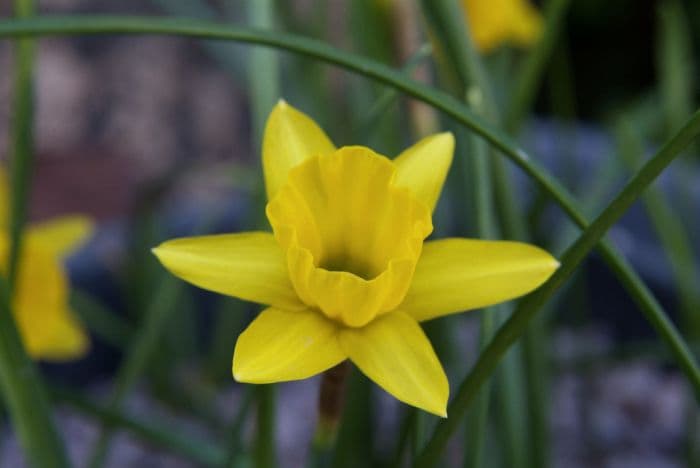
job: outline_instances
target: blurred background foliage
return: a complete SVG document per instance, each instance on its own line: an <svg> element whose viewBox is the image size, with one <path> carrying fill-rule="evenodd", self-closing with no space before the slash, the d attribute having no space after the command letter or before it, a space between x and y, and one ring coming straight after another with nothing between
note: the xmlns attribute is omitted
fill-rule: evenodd
<svg viewBox="0 0 700 468"><path fill-rule="evenodd" d="M543 192L516 168L501 163L455 122L385 86L306 57L232 43L165 37L108 36L40 39L36 45L34 71L34 150L29 217L33 222L68 213L86 214L98 222L95 237L67 262L72 282L71 304L92 335L92 348L83 359L69 364L41 364L62 438L76 466L306 466L314 426L318 379L273 386L248 387L232 382L230 367L235 338L257 311L254 306L194 289L169 276L150 253L151 246L174 236L264 228L263 191L259 159L262 125L273 104L282 97L320 122L337 144L365 144L391 157L426 133L450 128L459 139L455 162L435 216L436 236L527 238L559 255L575 240L579 232ZM46 0L38 2L38 14L134 14L198 18L307 36L403 70L406 75L444 89L465 101L483 118L503 126L576 197L589 219L600 213L637 168L697 110L700 2L689 0L547 0L536 5L544 15L545 38L526 47L505 44L477 58L485 78L474 81L465 49L451 48L442 2L389 0L186 0ZM491 380L491 401L480 399L436 466L581 467L655 467L700 466L698 407L686 380L653 330L603 259L595 253L546 307ZM697 356L700 345L700 161L696 143L644 194L608 236L629 260L670 315ZM353 371L341 431L329 463L333 466L408 466L430 436L436 419L397 403ZM475 361L491 315L498 326L513 308L507 307L431 321L426 327L455 388ZM0 40L0 154L10 153L16 66L12 41ZM22 466L24 459L15 434L5 417L0 452L1 466ZM495 195L486 205L493 228L486 230L476 188L492 177ZM492 174L480 172L480 155L493 156ZM510 199L499 200L499 178L507 183ZM0 14L4 20L13 14L12 2L2 2ZM508 225L508 208L515 212L520 228Z"/></svg>

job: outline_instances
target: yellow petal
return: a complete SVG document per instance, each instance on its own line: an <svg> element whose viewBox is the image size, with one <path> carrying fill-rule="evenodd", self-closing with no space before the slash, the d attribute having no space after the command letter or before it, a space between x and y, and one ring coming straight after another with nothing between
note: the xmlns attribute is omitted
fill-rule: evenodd
<svg viewBox="0 0 700 468"><path fill-rule="evenodd" d="M30 241L38 242L42 244L44 248L49 250L58 256L65 256L85 242L93 232L93 222L88 218L83 216L73 215L56 218L46 222L34 224L29 228L28 235Z"/></svg>
<svg viewBox="0 0 700 468"><path fill-rule="evenodd" d="M236 381L250 383L268 383L304 379L324 371L342 362L346 357L339 345L337 337L338 333L337 325L319 313L311 310L299 311L287 311L269 307L261 313L238 338L235 348L233 362L233 374Z"/></svg>
<svg viewBox="0 0 700 468"><path fill-rule="evenodd" d="M512 43L522 46L528 46L534 43L541 33L542 25L542 17L538 10L527 0L461 0L467 15L470 32L479 50L483 52L488 52L505 43Z"/></svg>
<svg viewBox="0 0 700 468"><path fill-rule="evenodd" d="M396 169L390 160L364 147L344 147L332 153L311 158L292 170L286 183L267 207L267 214L278 242L286 251L290 277L299 296L306 304L349 326L364 326L376 316L396 308L406 294L424 239L432 230L429 210L406 191L397 189L393 184Z"/></svg>
<svg viewBox="0 0 700 468"><path fill-rule="evenodd" d="M271 234L262 232L243 233L203 236L170 240L152 250L166 268L175 275L199 287L250 301L278 306L287 309L298 309L302 307L289 280L283 252Z"/></svg>
<svg viewBox="0 0 700 468"><path fill-rule="evenodd" d="M546 281L560 264L550 254L535 246L524 243L453 238L426 242L414 274L413 281L404 301L400 307L416 319L421 321L461 311L483 307L511 299L530 292Z"/></svg>
<svg viewBox="0 0 700 468"><path fill-rule="evenodd" d="M88 351L89 343L86 333L68 307L68 284L66 275L60 262L53 252L41 248L41 244L28 241L20 259L17 289L13 299L13 312L24 344L30 356L36 359L63 361L81 357ZM3 250L6 251L7 242L3 241Z"/></svg>
<svg viewBox="0 0 700 468"><path fill-rule="evenodd" d="M514 19L511 24L511 36L515 44L522 46L528 46L534 44L540 37L543 25L543 18L539 11L528 2L519 2L519 6L514 9Z"/></svg>
<svg viewBox="0 0 700 468"><path fill-rule="evenodd" d="M320 127L309 117L288 104L284 100L280 100L271 113L267 121L263 137L262 154L266 188L268 199L272 199L282 185L286 181L289 170L310 157L329 153L335 150L334 145Z"/></svg>
<svg viewBox="0 0 700 468"><path fill-rule="evenodd" d="M449 384L441 365L429 341L415 319L400 311L395 311L379 318L362 328L344 328L339 335L341 348L363 373L396 398L410 405L423 409L439 416L446 417L446 409L449 393Z"/></svg>
<svg viewBox="0 0 700 468"><path fill-rule="evenodd" d="M44 317L40 319L41 325L34 323L30 332L24 332L24 341L29 355L35 359L56 362L63 362L81 358L89 351L90 343L87 334L71 310L63 310L50 317Z"/></svg>
<svg viewBox="0 0 700 468"><path fill-rule="evenodd" d="M447 132L426 137L403 152L394 160L397 170L394 185L405 188L412 192L414 196L425 203L432 212L437 202L450 166L452 161L455 142L452 134Z"/></svg>

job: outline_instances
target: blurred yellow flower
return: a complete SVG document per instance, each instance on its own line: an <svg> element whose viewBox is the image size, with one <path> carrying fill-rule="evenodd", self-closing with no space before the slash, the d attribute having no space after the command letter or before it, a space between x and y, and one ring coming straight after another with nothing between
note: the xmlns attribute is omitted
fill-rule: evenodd
<svg viewBox="0 0 700 468"><path fill-rule="evenodd" d="M69 308L68 299L68 279L62 263L63 258L88 238L92 230L91 222L86 218L78 216L68 216L29 226L25 232L21 256L19 260L16 289L12 301L12 308L19 332L27 352L32 358L50 361L65 361L82 357L89 350L89 341L85 331ZM6 231L7 219L7 187L4 173L0 170L0 198L2 209L0 213L0 256L3 260L0 264L1 269L6 271L10 244Z"/></svg>
<svg viewBox="0 0 700 468"><path fill-rule="evenodd" d="M281 100L268 119L263 142L263 163L268 199L266 212L274 233L252 232L177 239L165 242L153 252L174 275L206 289L269 305L238 338L233 357L233 377L240 382L265 383L302 379L327 370L349 358L370 378L401 401L445 417L449 390L448 380L419 322L469 309L480 308L524 294L544 282L559 265L556 260L539 248L521 243L452 238L423 243L432 230L431 216L452 160L455 139L448 133L429 136L403 152L392 161L363 146L336 148L314 121Z"/></svg>
<svg viewBox="0 0 700 468"><path fill-rule="evenodd" d="M542 17L538 10L527 0L462 0L462 4L465 11L472 36L478 49L483 52L488 52L505 43L510 43L521 46L528 46L534 43L539 38L542 28Z"/></svg>

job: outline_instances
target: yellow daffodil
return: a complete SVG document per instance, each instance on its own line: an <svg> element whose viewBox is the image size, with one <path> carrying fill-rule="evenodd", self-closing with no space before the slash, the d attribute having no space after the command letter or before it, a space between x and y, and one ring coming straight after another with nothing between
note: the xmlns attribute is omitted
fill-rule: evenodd
<svg viewBox="0 0 700 468"><path fill-rule="evenodd" d="M62 263L64 257L72 251L88 237L92 230L90 220L79 216L68 216L29 226L25 232L21 256L19 260L17 283L12 300L12 308L20 336L28 353L32 358L50 361L65 361L82 357L89 348L88 336L68 306L68 279ZM6 204L0 203L3 207L0 213L0 254L2 271L6 271L10 243L6 232L7 218ZM0 202L8 199L4 173L0 172Z"/></svg>
<svg viewBox="0 0 700 468"><path fill-rule="evenodd" d="M542 17L538 10L527 0L462 0L463 7L466 12L470 31L478 49L483 52L488 52L505 43L510 43L520 46L528 46L534 43L539 37L542 27Z"/></svg>
<svg viewBox="0 0 700 468"><path fill-rule="evenodd" d="M557 261L538 247L519 243L454 238L423 242L432 230L431 216L453 156L454 140L449 132L430 136L409 148L392 161L363 146L335 148L324 132L307 116L282 101L273 110L267 122L263 144L263 165L268 198L266 213L274 231L217 235L169 240L153 251L170 272L200 287L269 306L243 331L236 344L233 360L233 377L240 382L267 383L307 378L349 359L364 373L399 400L445 417L449 389L447 377L418 322L500 302L526 293L544 282L558 266Z"/></svg>

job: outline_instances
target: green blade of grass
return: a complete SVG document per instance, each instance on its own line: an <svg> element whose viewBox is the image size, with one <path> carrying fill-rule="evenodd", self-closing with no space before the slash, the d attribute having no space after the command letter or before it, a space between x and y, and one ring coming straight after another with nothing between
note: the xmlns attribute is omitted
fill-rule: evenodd
<svg viewBox="0 0 700 468"><path fill-rule="evenodd" d="M468 180L474 190L477 235L481 238L494 238L496 234L495 221L493 217L492 195L489 159L488 154L489 149L482 141L472 137L467 141L471 141L471 166ZM467 438L465 460L465 468L478 468L483 466L483 455L490 403L491 386L488 382L481 388L467 421ZM484 348L492 338L496 325L496 315L499 307L490 307L482 310L480 320L480 349Z"/></svg>
<svg viewBox="0 0 700 468"><path fill-rule="evenodd" d="M487 381L502 357L512 345L525 331L530 321L590 252L613 224L617 221L642 193L658 176L700 133L700 112L696 112L676 136L666 144L643 166L599 216L591 224L565 253L562 257L561 266L544 285L521 301L513 315L499 330L472 370L461 384L448 410L452 417L440 422L435 430L431 439L415 465L421 467L431 466L432 462L444 447L452 433L456 430L461 416L465 414L480 387ZM685 368L687 374L691 376L696 397L700 402L700 375L697 371L691 352L683 339L668 322L668 339L677 344L673 352L681 352L675 357Z"/></svg>
<svg viewBox="0 0 700 468"><path fill-rule="evenodd" d="M241 453L244 425L249 413L252 408L255 394L251 389L246 389L240 403L238 411L231 422L227 437L227 452L223 466L225 468L236 468Z"/></svg>
<svg viewBox="0 0 700 468"><path fill-rule="evenodd" d="M467 104L486 120L497 121L500 115L490 86L491 80L470 37L469 25L456 2L450 0L422 1L423 9L432 28L432 36L441 41L440 46L444 50L450 64L454 64L456 74L462 82L463 93L467 98ZM501 386L496 394L503 424L499 425L503 438L509 466L516 468L522 467L527 459L525 434L522 430L524 414L521 410L524 406L520 382L522 374L515 349L509 355L497 378L508 385ZM467 185L474 188L474 211L476 215L476 231L479 238L497 239L499 232L495 216L492 176L492 165L500 162L500 158L489 158L489 149L482 141L473 136L468 139L470 145L471 165L467 166ZM488 430L490 399L490 384L484 384L470 412L467 416L465 460L465 467L482 467ZM481 318L480 347L484 348L491 339L495 329L504 319L506 310L502 305L483 309ZM513 199L509 184L502 184L498 190L509 192L500 195L506 198Z"/></svg>
<svg viewBox="0 0 700 468"><path fill-rule="evenodd" d="M80 394L76 390L56 387L51 389L52 398L57 401L68 405L73 409L97 420L103 425L128 430L130 434L150 444L186 458L202 466L221 466L225 458L225 453L222 448L205 440L196 439L150 422L143 421L136 417L130 416L108 406L101 405Z"/></svg>
<svg viewBox="0 0 700 468"><path fill-rule="evenodd" d="M339 66L391 86L443 112L488 141L505 156L517 165L551 197L576 224L585 229L590 225L579 209L573 196L539 164L533 161L526 152L513 143L511 138L476 116L463 104L444 93L407 78L400 72L378 63L335 48L323 42L288 34L253 30L209 22L177 18L132 17L86 15L82 16L56 16L17 20L0 20L0 37L26 37L44 35L111 34L160 34L245 42L279 48ZM696 390L700 393L700 379L695 377L700 373L695 362L686 355L684 344L676 339L677 331L644 283L624 258L609 244L603 241L598 245L603 258L620 280L661 338L670 347L680 366Z"/></svg>
<svg viewBox="0 0 700 468"><path fill-rule="evenodd" d="M89 295L79 291L71 291L70 300L71 307L86 326L92 332L107 343L119 349L125 348L128 344L130 339L134 333L132 326L122 318L118 316Z"/></svg>
<svg viewBox="0 0 700 468"><path fill-rule="evenodd" d="M10 182L9 236L10 246L6 269L7 277L11 295L15 289L15 281L17 277L19 260L22 248L22 234L27 220L28 202L31 189L31 174L34 163L33 133L34 89L33 79L35 55L35 41L29 38L18 41L15 48L14 89L9 155ZM34 0L16 0L14 3L17 19L31 18L34 14Z"/></svg>
<svg viewBox="0 0 700 468"><path fill-rule="evenodd" d="M694 339L700 338L700 288L700 274L694 262L695 257L690 239L681 221L670 205L663 192L657 186L652 186L643 194L642 199L653 226L670 263L673 282L677 287L680 300L681 321L690 337ZM621 119L616 126L616 132L619 143L618 148L623 160L632 171L638 166L640 157L644 152L644 144L627 119Z"/></svg>
<svg viewBox="0 0 700 468"><path fill-rule="evenodd" d="M150 359L157 349L168 319L179 300L179 296L183 290L183 284L177 279L167 276L162 281L154 293L152 300L144 315L143 322L139 327L128 348L127 354L117 373L114 386L107 407L115 411L120 410L122 402L144 371ZM109 449L113 428L108 425L103 427L93 450L88 466L98 468L102 466Z"/></svg>
<svg viewBox="0 0 700 468"><path fill-rule="evenodd" d="M461 19L462 15L455 2L426 0L421 2L421 8L430 28L430 39L435 42L434 48L441 52L440 71L456 94L463 97L475 112L486 120L494 120L495 108L491 106L490 91L476 56L469 52L473 47L465 30L466 26ZM466 194L473 202L465 213L457 213L457 217L473 214L476 236L482 238L494 238L496 230L491 197L489 148L484 141L459 128L456 152L462 156L463 164L458 164L464 185L472 189ZM491 382L489 381L480 389L466 418L464 464L465 468L479 468L482 464L491 404ZM490 307L480 311L479 332L479 349L483 349L491 339L496 327L495 316L496 308ZM412 455L414 460L422 449L425 438L423 436ZM431 462L434 466L442 463L438 453ZM466 142L464 148L459 142Z"/></svg>
<svg viewBox="0 0 700 468"><path fill-rule="evenodd" d="M541 82L541 78L545 68L549 61L562 31L565 15L571 3L571 0L549 0L545 3L544 14L545 20L543 32L538 42L528 55L521 69L516 75L518 77L509 103L504 121L506 129L511 133L516 133L524 118L532 106Z"/></svg>
<svg viewBox="0 0 700 468"><path fill-rule="evenodd" d="M0 283L0 386L13 428L29 463L37 467L45 468L64 468L70 466L63 444L56 430L51 414L47 396L43 383L34 364L23 349L20 336L13 320L13 312L9 303L9 290L4 279Z"/></svg>
<svg viewBox="0 0 700 468"><path fill-rule="evenodd" d="M248 86L251 103L254 145L260 155L262 137L267 116L280 97L279 66L277 52L273 50L257 48L250 51L248 73ZM274 468L277 462L275 428L276 412L276 389L274 384L255 386L255 397L257 409L256 418L257 422L253 453L254 467L259 468ZM274 4L273 0L261 0L247 4L248 21L255 27L263 29L273 29L275 24ZM254 213L261 218L257 224L265 225L264 215L265 193L261 184L253 204Z"/></svg>
<svg viewBox="0 0 700 468"><path fill-rule="evenodd" d="M19 332L15 323L11 304L19 269L22 246L22 238L27 216L27 208L34 154L33 143L33 83L35 48L34 39L24 39L17 42L15 50L14 89L9 153L10 165L10 219L8 225L9 250L5 272L8 276L0 282L0 386L13 428L22 447L28 462L38 467L68 467L69 463L64 447L55 427L43 382L34 364L25 352ZM33 0L15 0L14 5L17 18L27 18L34 14L35 5Z"/></svg>
<svg viewBox="0 0 700 468"><path fill-rule="evenodd" d="M677 0L666 0L659 3L658 12L658 34L656 55L657 67L659 75L659 89L665 125L665 135L670 135L683 124L684 120L691 114L695 90L693 81L694 73L693 67L692 36L689 29L688 18L682 3Z"/></svg>
<svg viewBox="0 0 700 468"><path fill-rule="evenodd" d="M352 132L355 136L354 140L359 141L366 141L371 133L376 129L379 122L384 116L386 112L399 96L399 93L394 89L386 89L363 116L362 120L355 130ZM428 44L424 44L410 57L402 67L402 71L408 76L432 53L432 47Z"/></svg>
<svg viewBox="0 0 700 468"><path fill-rule="evenodd" d="M652 186L643 194L642 199L657 236L670 263L673 280L679 299L680 321L689 338L696 340L700 337L700 291L697 287L700 283L700 273L695 264L695 256L690 240L680 219L668 202L663 192L657 186ZM638 166L638 156L644 153L644 142L626 118L621 118L615 127L619 150L624 162L632 169ZM698 424L700 412L694 401L687 401L687 425L686 429L687 461L689 467L697 467L700 463L700 456L693 448L700 433Z"/></svg>

